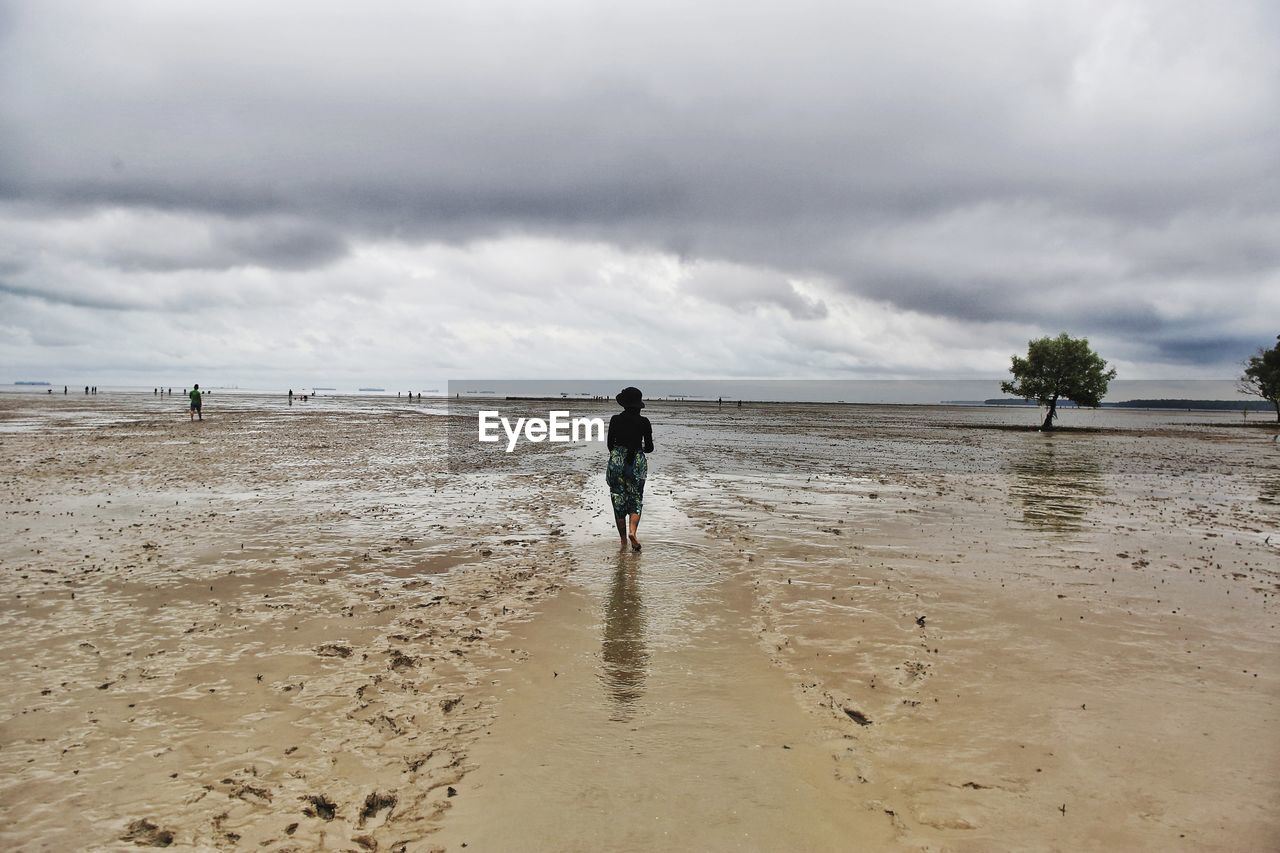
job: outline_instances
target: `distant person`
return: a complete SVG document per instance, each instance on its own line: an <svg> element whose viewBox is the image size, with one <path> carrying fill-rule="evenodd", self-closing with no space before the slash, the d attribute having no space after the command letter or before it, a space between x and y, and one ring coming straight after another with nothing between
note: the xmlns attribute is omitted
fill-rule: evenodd
<svg viewBox="0 0 1280 853"><path fill-rule="evenodd" d="M197 382L189 393L190 405L190 418L193 422L198 417L202 422L202 396Z"/></svg>
<svg viewBox="0 0 1280 853"><path fill-rule="evenodd" d="M718 399L718 408L722 408L723 402L723 398L721 397L719 398Z"/></svg>
<svg viewBox="0 0 1280 853"><path fill-rule="evenodd" d="M84 392L87 396L89 393L89 386L85 386Z"/></svg>
<svg viewBox="0 0 1280 853"><path fill-rule="evenodd" d="M68 393L68 386L64 385L64 395L67 395Z"/></svg>
<svg viewBox="0 0 1280 853"><path fill-rule="evenodd" d="M647 475L647 453L653 452L652 428L649 419L639 414L644 405L641 391L634 387L626 387L615 398L625 411L611 417L606 439L609 454L606 475L621 548L626 548L628 541L635 552L642 549L637 534L642 512L644 486Z"/></svg>

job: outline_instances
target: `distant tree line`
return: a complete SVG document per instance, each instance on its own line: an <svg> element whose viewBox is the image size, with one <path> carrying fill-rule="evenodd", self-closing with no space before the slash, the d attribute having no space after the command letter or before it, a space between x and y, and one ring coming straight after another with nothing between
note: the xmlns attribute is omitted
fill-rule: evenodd
<svg viewBox="0 0 1280 853"><path fill-rule="evenodd" d="M1267 401L1236 401L1185 399L1171 398L1173 399L1140 399L1117 402L1100 402L1100 408L1212 410L1240 411L1244 410L1269 412L1272 407ZM984 405L1023 406L1035 406L1039 404L1035 401L1016 398L993 398L982 401ZM1069 408L1080 407L1073 400L1060 400L1059 408Z"/></svg>
<svg viewBox="0 0 1280 853"><path fill-rule="evenodd" d="M1264 410L1273 407L1280 423L1280 335L1272 349L1259 348L1257 354L1245 360L1243 373L1237 382L1241 393L1262 398L1262 402L1244 401L1240 402L1178 399L1134 400L1111 404L1102 403L1110 381L1116 377L1116 370L1091 349L1086 338L1072 338L1064 332L1056 337L1045 337L1029 341L1027 357L1013 356L1010 371L1014 379L1001 383L1001 392L1015 395L1017 399L988 399L983 402L989 405L1044 405L1048 411L1040 429L1052 431L1059 406L1090 407L1222 410Z"/></svg>

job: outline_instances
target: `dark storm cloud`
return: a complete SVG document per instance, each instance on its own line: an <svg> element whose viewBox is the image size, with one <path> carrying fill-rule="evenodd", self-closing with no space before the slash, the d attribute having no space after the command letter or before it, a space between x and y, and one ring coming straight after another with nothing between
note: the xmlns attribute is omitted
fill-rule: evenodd
<svg viewBox="0 0 1280 853"><path fill-rule="evenodd" d="M794 320L819 319L828 316L828 307L822 300L805 294L784 276L776 271L751 269L728 264L703 263L694 265L684 286L685 291L707 300L741 311L746 311L764 307L776 307L786 311Z"/></svg>
<svg viewBox="0 0 1280 853"><path fill-rule="evenodd" d="M347 241L330 228L299 222L278 222L256 219L249 222L220 223L209 228L207 244L199 249L180 252L167 251L163 243L131 247L125 250L105 252L104 262L130 270L225 269L240 266L256 266L278 270L305 270L327 265L347 254Z"/></svg>
<svg viewBox="0 0 1280 853"><path fill-rule="evenodd" d="M963 320L986 320L997 317L1026 320L1039 313L1020 304L1013 304L1008 295L1008 282L983 280L970 278L960 279L949 277L943 272L935 276L920 274L897 274L886 272L859 277L857 289L875 298L885 300L908 310L957 318Z"/></svg>
<svg viewBox="0 0 1280 853"><path fill-rule="evenodd" d="M1228 363L1234 361L1243 362L1245 357L1257 349L1258 341L1256 336L1237 335L1203 338L1167 338L1159 341L1156 345L1160 359L1173 364L1187 365Z"/></svg>
<svg viewBox="0 0 1280 853"><path fill-rule="evenodd" d="M0 3L0 198L54 220L118 209L139 214L133 237L87 244L35 232L0 258L28 272L9 276L11 293L40 291L105 306L139 299L101 278L84 294L69 272L59 287L38 283L50 244L83 265L129 272L233 269L320 270L342 261L363 240L457 243L521 233L671 252L694 264L681 293L747 311L775 305L799 322L829 319L833 302L793 283L811 278L833 293L928 317L1151 338L1153 356L1180 363L1197 353L1224 363L1230 342L1266 331L1256 316L1246 334L1230 322L1231 305L1258 305L1280 266L1280 16L1269 2L1024 4L659 3L587 13L579 4L312 3L299 9L250 3L32 2ZM1165 338L1189 311L1206 324L1181 347Z"/></svg>
<svg viewBox="0 0 1280 853"><path fill-rule="evenodd" d="M1086 282L1055 279L1039 280L1011 277L999 279L951 278L944 273L930 279L888 276L874 279L862 279L862 291L906 309L921 313L977 322L1004 320L1033 324L1039 322L1049 331L1070 323L1097 331L1121 333L1127 331L1142 334L1158 331L1163 325L1155 306L1144 296Z"/></svg>
<svg viewBox="0 0 1280 853"><path fill-rule="evenodd" d="M145 304L139 300L129 300L110 294L96 296L91 293L73 291L69 292L61 292L55 288L42 287L40 288L11 284L0 278L0 295L38 302L104 310L123 310L138 307Z"/></svg>
<svg viewBox="0 0 1280 853"><path fill-rule="evenodd" d="M226 247L235 255L248 258L252 263L278 269L307 269L326 264L344 255L347 250L346 240L332 231L297 225L286 225L276 227L256 228L251 231L229 236Z"/></svg>

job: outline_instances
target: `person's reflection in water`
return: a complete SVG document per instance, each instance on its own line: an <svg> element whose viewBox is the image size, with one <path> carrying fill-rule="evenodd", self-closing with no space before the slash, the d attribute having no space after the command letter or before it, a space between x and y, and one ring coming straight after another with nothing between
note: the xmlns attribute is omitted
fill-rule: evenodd
<svg viewBox="0 0 1280 853"><path fill-rule="evenodd" d="M605 611L602 646L602 677L614 708L609 719L626 722L632 719L643 691L648 669L649 655L644 643L645 619L638 578L639 559L637 555L620 552Z"/></svg>

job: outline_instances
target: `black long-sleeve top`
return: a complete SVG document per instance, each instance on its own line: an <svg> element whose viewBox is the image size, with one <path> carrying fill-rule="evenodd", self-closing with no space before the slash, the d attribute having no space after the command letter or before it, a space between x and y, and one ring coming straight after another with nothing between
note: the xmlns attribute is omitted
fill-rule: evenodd
<svg viewBox="0 0 1280 853"><path fill-rule="evenodd" d="M629 409L611 417L606 438L607 446L610 451L619 446L628 449L627 465L634 461L636 451L642 449L646 454L654 451L651 422L635 409Z"/></svg>

